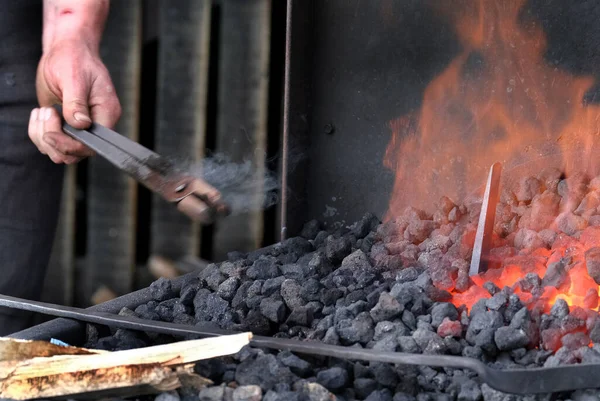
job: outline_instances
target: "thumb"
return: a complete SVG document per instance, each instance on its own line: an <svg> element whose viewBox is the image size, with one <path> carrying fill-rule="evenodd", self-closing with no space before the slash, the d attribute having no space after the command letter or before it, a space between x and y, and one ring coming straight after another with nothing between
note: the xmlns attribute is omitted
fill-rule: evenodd
<svg viewBox="0 0 600 401"><path fill-rule="evenodd" d="M67 123L77 129L86 129L91 125L92 121L90 117L90 112L88 102L90 89L84 82L74 82L70 85L63 88L63 94L62 104L63 110L63 115Z"/></svg>

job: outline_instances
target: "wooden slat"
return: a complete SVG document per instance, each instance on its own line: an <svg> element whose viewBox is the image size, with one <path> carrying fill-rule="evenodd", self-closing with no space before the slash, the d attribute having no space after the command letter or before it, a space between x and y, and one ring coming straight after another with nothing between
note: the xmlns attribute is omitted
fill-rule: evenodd
<svg viewBox="0 0 600 401"><path fill-rule="evenodd" d="M218 152L222 152L237 162L252 160L257 168L256 174L263 175L266 149L270 40L271 23L270 18L271 0L222 0L222 19L220 33L220 46L217 135L216 146ZM255 249L261 245L263 234L263 214L262 210L230 217L216 226L213 250L213 259L222 260L228 251L234 250L247 251ZM260 205L264 189L258 184L253 193L248 195L248 201Z"/></svg>
<svg viewBox="0 0 600 401"><path fill-rule="evenodd" d="M68 305L73 305L74 276L75 268L74 264L75 252L75 213L76 191L76 165L70 165L65 168L65 173L62 194L61 205L57 229L42 293L42 300L46 302Z"/></svg>
<svg viewBox="0 0 600 401"><path fill-rule="evenodd" d="M85 283L88 297L100 286L105 285L119 294L131 292L134 280L136 208L137 183L101 158L97 157L90 161L89 171L88 226ZM141 0L128 0L111 2L111 8L101 48L102 57L110 72L124 112L115 130L134 140L138 141L138 106L141 53Z"/></svg>
<svg viewBox="0 0 600 401"><path fill-rule="evenodd" d="M157 90L157 126L155 138L155 149L159 154L192 162L197 161L204 155L205 141L206 113L211 0L161 0L159 8L159 52ZM188 255L198 255L200 243L200 230L198 224L193 224L184 214L155 195L153 199L152 220L152 239L151 250L154 255L160 255L176 260Z"/></svg>

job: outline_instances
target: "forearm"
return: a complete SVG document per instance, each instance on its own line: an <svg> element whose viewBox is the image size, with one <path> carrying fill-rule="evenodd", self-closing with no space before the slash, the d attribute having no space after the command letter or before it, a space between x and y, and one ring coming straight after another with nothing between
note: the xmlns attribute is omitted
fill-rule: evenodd
<svg viewBox="0 0 600 401"><path fill-rule="evenodd" d="M51 47L53 43L64 40L78 39L84 40L93 51L97 52L99 47L109 9L110 0L44 0L43 29L43 35L42 39L43 49L44 53Z"/></svg>

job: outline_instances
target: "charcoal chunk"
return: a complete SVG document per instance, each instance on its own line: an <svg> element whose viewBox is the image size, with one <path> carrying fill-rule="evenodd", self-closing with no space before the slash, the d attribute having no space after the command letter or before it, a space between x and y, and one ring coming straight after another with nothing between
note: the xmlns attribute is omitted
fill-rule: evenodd
<svg viewBox="0 0 600 401"><path fill-rule="evenodd" d="M240 284L240 279L236 277L230 277L221 283L218 288L217 294L222 298L228 301L231 301L235 295Z"/></svg>
<svg viewBox="0 0 600 401"><path fill-rule="evenodd" d="M211 293L206 297L206 301L204 305L202 312L208 315L211 319L216 320L226 313L229 307L228 302L223 299L215 293ZM198 314L198 308L196 308L196 314Z"/></svg>
<svg viewBox="0 0 600 401"><path fill-rule="evenodd" d="M282 282L281 287L281 294L287 306L292 310L298 307L304 306L306 303L302 295L303 293L302 286L295 280L291 279L287 279Z"/></svg>
<svg viewBox="0 0 600 401"><path fill-rule="evenodd" d="M398 392L394 395L393 400L394 401L416 401L416 398L413 396L407 393L402 392Z"/></svg>
<svg viewBox="0 0 600 401"><path fill-rule="evenodd" d="M446 318L453 320L458 320L458 311L454 305L450 303L439 303L434 305L432 309L431 314L432 319L431 324L436 330L444 320Z"/></svg>
<svg viewBox="0 0 600 401"><path fill-rule="evenodd" d="M234 277L241 278L242 275L246 268L245 264L241 263L246 261L242 261L234 262L226 261L221 263L219 267L220 272L227 277Z"/></svg>
<svg viewBox="0 0 600 401"><path fill-rule="evenodd" d="M331 393L324 387L318 383L310 382L303 382L299 385L293 387L303 396L302 400L315 401L330 401L340 397L335 396Z"/></svg>
<svg viewBox="0 0 600 401"><path fill-rule="evenodd" d="M293 279L298 281L302 281L306 279L306 277L310 274L310 270L308 265L297 263L288 263L280 266L279 269L281 273L286 278Z"/></svg>
<svg viewBox="0 0 600 401"><path fill-rule="evenodd" d="M308 239L301 236L293 237L284 240L281 245L283 252L287 253L294 252L299 255L303 255L309 253L313 251L313 246Z"/></svg>
<svg viewBox="0 0 600 401"><path fill-rule="evenodd" d="M398 343L399 349L403 352L410 353L421 353L421 349L413 337L409 336L401 336L397 338Z"/></svg>
<svg viewBox="0 0 600 401"><path fill-rule="evenodd" d="M508 297L502 292L498 292L489 299L486 302L486 307L491 310L500 311L504 309L507 306L508 302Z"/></svg>
<svg viewBox="0 0 600 401"><path fill-rule="evenodd" d="M447 350L446 348L446 344L442 338L440 338L436 333L436 335L432 337L427 345L423 351L424 354L436 354L440 355L445 354Z"/></svg>
<svg viewBox="0 0 600 401"><path fill-rule="evenodd" d="M529 342L529 338L523 329L517 329L510 327L500 327L495 331L494 338L497 348L501 351L508 351L527 346Z"/></svg>
<svg viewBox="0 0 600 401"><path fill-rule="evenodd" d="M441 338L449 337L453 337L460 338L462 334L462 325L460 321L455 321L451 320L447 317L445 317L441 324L437 327L437 333Z"/></svg>
<svg viewBox="0 0 600 401"><path fill-rule="evenodd" d="M332 367L318 372L317 377L317 382L329 390L334 391L339 390L343 388L347 385L349 378L348 372L344 369L340 367Z"/></svg>
<svg viewBox="0 0 600 401"><path fill-rule="evenodd" d="M285 366L289 368L292 372L300 377L308 377L313 373L313 369L310 364L306 361L300 358L289 351L282 351L277 357L280 362Z"/></svg>
<svg viewBox="0 0 600 401"><path fill-rule="evenodd" d="M344 236L337 238L330 236L326 239L325 254L328 260L335 264L340 263L344 258L350 254L352 248L352 244L349 238Z"/></svg>
<svg viewBox="0 0 600 401"><path fill-rule="evenodd" d="M224 401L225 387L223 386L214 386L212 387L207 387L202 389L198 395L199 401Z"/></svg>
<svg viewBox="0 0 600 401"><path fill-rule="evenodd" d="M551 307L550 314L554 317L558 319L561 319L565 317L569 314L569 306L565 300L560 298L555 301L555 302L553 306Z"/></svg>
<svg viewBox="0 0 600 401"><path fill-rule="evenodd" d="M372 340L374 333L374 326L373 321L369 314L365 312L358 315L355 319L343 319L338 322L335 327L340 339L348 345L359 343L365 344Z"/></svg>
<svg viewBox="0 0 600 401"><path fill-rule="evenodd" d="M432 331L423 328L419 328L413 332L412 336L421 350L425 350L429 344L430 341L437 337L440 338L437 334Z"/></svg>
<svg viewBox="0 0 600 401"><path fill-rule="evenodd" d="M272 278L278 277L281 273L279 269L278 263L276 258L271 256L265 256L258 259L246 270L246 274L250 279L257 280L264 280Z"/></svg>
<svg viewBox="0 0 600 401"><path fill-rule="evenodd" d="M394 322L385 321L377 323L375 328L373 340L377 341L385 337L390 336L396 337L409 335L410 333L409 329L400 322Z"/></svg>
<svg viewBox="0 0 600 401"><path fill-rule="evenodd" d="M403 283L413 281L417 279L419 275L418 270L414 267L408 267L404 269L397 273L396 277L396 281L400 283Z"/></svg>
<svg viewBox="0 0 600 401"><path fill-rule="evenodd" d="M234 389L233 394L233 401L262 401L262 388L256 385L248 385L246 386L240 386Z"/></svg>
<svg viewBox="0 0 600 401"><path fill-rule="evenodd" d="M591 340L595 343L600 343L600 319L596 320L590 332L590 336Z"/></svg>
<svg viewBox="0 0 600 401"><path fill-rule="evenodd" d="M594 247L589 249L585 253L585 260L586 266L588 273L594 280L598 284L600 284L600 247Z"/></svg>
<svg viewBox="0 0 600 401"><path fill-rule="evenodd" d="M336 301L344 296L344 292L341 289L337 288L328 289L324 287L321 291L319 301L325 305L326 306L333 305Z"/></svg>
<svg viewBox="0 0 600 401"><path fill-rule="evenodd" d="M476 314L472 319L467 329L466 339L470 344L475 345L479 334L487 330L491 330L491 336L490 340L493 342L494 331L499 328L504 326L504 320L502 314L496 311L490 311L492 310ZM488 331L481 340L490 335Z"/></svg>
<svg viewBox="0 0 600 401"><path fill-rule="evenodd" d="M270 296L275 293L279 291L281 287L281 284L285 281L285 277L283 276L278 276L278 277L265 280L262 286L261 291L262 295L266 297Z"/></svg>
<svg viewBox="0 0 600 401"><path fill-rule="evenodd" d="M156 312L163 321L172 322L174 317L173 307L178 300L177 298L173 298L160 302L155 309Z"/></svg>
<svg viewBox="0 0 600 401"><path fill-rule="evenodd" d="M460 389L457 400L460 401L478 401L482 399L482 393L479 385L473 380L467 379L460 384Z"/></svg>
<svg viewBox="0 0 600 401"><path fill-rule="evenodd" d="M376 229L380 222L378 218L372 213L366 213L360 220L353 224L351 228L350 228L352 233L357 239L361 239L365 237L372 231Z"/></svg>
<svg viewBox="0 0 600 401"><path fill-rule="evenodd" d="M371 264L369 259L367 255L363 251L359 249L344 258L341 265L341 270L346 271L355 276L359 273L363 271L367 271L371 268Z"/></svg>
<svg viewBox="0 0 600 401"><path fill-rule="evenodd" d="M210 264L202 270L199 274L199 278L201 283L203 283L207 287L213 290L213 291L217 291L219 285L227 278L220 271L219 267L215 264Z"/></svg>
<svg viewBox="0 0 600 401"><path fill-rule="evenodd" d="M371 309L370 314L374 322L379 322L392 319L400 315L404 310L404 306L399 303L398 300L391 295L387 292L382 292L379 297L378 303Z"/></svg>
<svg viewBox="0 0 600 401"><path fill-rule="evenodd" d="M287 383L291 385L295 379L296 376L273 355L269 354L256 354L245 359L236 367L235 380L241 385L259 385L263 391L271 390L277 383Z"/></svg>
<svg viewBox="0 0 600 401"><path fill-rule="evenodd" d="M243 321L243 327L247 330L252 332L258 335L270 335L271 333L270 324L268 319L262 315L260 311L256 310L251 310Z"/></svg>
<svg viewBox="0 0 600 401"><path fill-rule="evenodd" d="M414 315L411 311L407 310L403 310L405 311L402 313L402 317L401 319L404 324L409 328L413 330L416 329L416 319Z"/></svg>
<svg viewBox="0 0 600 401"><path fill-rule="evenodd" d="M311 324L314 318L312 310L306 306L299 306L301 307L294 308L291 312L286 321L286 324L291 327L292 326L299 326L310 327Z"/></svg>
<svg viewBox="0 0 600 401"><path fill-rule="evenodd" d="M587 347L590 342L590 339L586 333L580 332L573 333L568 333L562 337L561 341L564 347L570 350L574 350L578 349L582 347Z"/></svg>
<svg viewBox="0 0 600 401"><path fill-rule="evenodd" d="M308 266L308 274L318 274L324 276L332 272L333 271L333 267L332 263L328 260L326 256L323 252L319 251L312 254L307 266Z"/></svg>
<svg viewBox="0 0 600 401"><path fill-rule="evenodd" d="M370 394L377 389L378 385L377 381L371 378L358 378L354 380L353 385L357 395L360 398L365 398Z"/></svg>
<svg viewBox="0 0 600 401"><path fill-rule="evenodd" d="M394 369L389 364L377 362L373 362L370 366L371 371L374 379L382 386L391 387L396 385L398 381L398 376Z"/></svg>
<svg viewBox="0 0 600 401"><path fill-rule="evenodd" d="M308 301L319 301L320 297L321 284L319 280L313 279L309 279L304 281L302 287L302 298Z"/></svg>
<svg viewBox="0 0 600 401"><path fill-rule="evenodd" d="M262 280L256 280L250 286L247 291L245 302L248 308L253 309L258 308L263 298L261 294L264 281Z"/></svg>
<svg viewBox="0 0 600 401"><path fill-rule="evenodd" d="M586 219L571 212L567 211L560 214L556 219L557 228L561 231L568 235L572 236L579 231L585 229L588 224Z"/></svg>
<svg viewBox="0 0 600 401"><path fill-rule="evenodd" d="M159 302L164 301L168 299L174 298L176 296L173 290L171 280L161 277L150 285L149 289L152 299L153 299Z"/></svg>
<svg viewBox="0 0 600 401"><path fill-rule="evenodd" d="M260 310L261 314L273 322L277 323L281 323L285 320L286 314L286 308L283 302L279 300L270 298L263 298L260 304Z"/></svg>
<svg viewBox="0 0 600 401"><path fill-rule="evenodd" d="M236 292L236 294L232 300L231 302L231 306L235 309L246 306L246 296L247 298L249 288L252 286L253 282L249 281L247 281L242 283Z"/></svg>
<svg viewBox="0 0 600 401"><path fill-rule="evenodd" d="M389 389L382 389L380 390L376 390L371 393L366 399L365 397L365 401L392 401L393 397L393 395Z"/></svg>
<svg viewBox="0 0 600 401"><path fill-rule="evenodd" d="M562 258L562 260L549 264L547 268L546 272L542 280L542 286L551 286L557 288L561 287L569 282L569 276L568 276L565 268L568 264L568 260Z"/></svg>
<svg viewBox="0 0 600 401"><path fill-rule="evenodd" d="M138 306L135 310L136 315L143 319L150 320L154 320L158 321L160 320L160 316L156 313L156 309L148 304L143 304Z"/></svg>

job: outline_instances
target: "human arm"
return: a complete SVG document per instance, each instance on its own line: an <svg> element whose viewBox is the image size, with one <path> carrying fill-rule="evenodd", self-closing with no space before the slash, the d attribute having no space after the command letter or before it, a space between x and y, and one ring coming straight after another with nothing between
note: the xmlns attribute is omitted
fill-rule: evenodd
<svg viewBox="0 0 600 401"><path fill-rule="evenodd" d="M62 132L60 115L50 106L62 103L64 120L75 128L86 129L93 121L112 128L120 118L121 108L110 74L100 58L99 49L109 8L109 0L44 0L42 47L43 53L38 67L36 85L38 100L41 108L32 110L30 121L29 136L41 152L48 155L55 163L74 163L85 157L94 154L91 150Z"/></svg>

